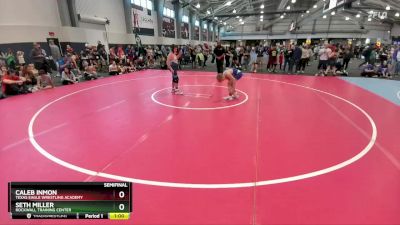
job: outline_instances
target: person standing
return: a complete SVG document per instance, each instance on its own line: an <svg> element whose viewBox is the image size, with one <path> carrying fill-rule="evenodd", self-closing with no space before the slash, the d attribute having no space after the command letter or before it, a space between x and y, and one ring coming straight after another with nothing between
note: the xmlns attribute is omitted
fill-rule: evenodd
<svg viewBox="0 0 400 225"><path fill-rule="evenodd" d="M31 51L30 56L34 65L37 70L44 69L44 65L45 57L43 54L39 43L34 43L33 45L33 49Z"/></svg>
<svg viewBox="0 0 400 225"><path fill-rule="evenodd" d="M172 75L172 91L171 89L172 94L178 94L180 95L184 93L181 90L180 91L178 86L179 82L179 78L177 72L179 68L179 64L178 60L181 56L181 55L178 50L177 46L173 45L172 46L172 50L169 54L167 58L167 62L166 63L169 70L171 71Z"/></svg>
<svg viewBox="0 0 400 225"><path fill-rule="evenodd" d="M61 60L61 53L60 49L56 44L55 46L54 40L50 39L52 40L49 40L50 53L54 62L54 63L56 66L57 71L59 71L59 60Z"/></svg>
<svg viewBox="0 0 400 225"><path fill-rule="evenodd" d="M347 47L344 51L343 56L343 67L345 72L347 71L348 67L350 61L353 56L353 55L350 49L348 48Z"/></svg>
<svg viewBox="0 0 400 225"><path fill-rule="evenodd" d="M219 42L218 40L217 45L214 50L214 54L216 59L217 70L217 74L220 76L222 76L223 72L224 59L225 55L225 51L223 47L222 46L220 40Z"/></svg>
<svg viewBox="0 0 400 225"><path fill-rule="evenodd" d="M299 46L298 44L297 44L294 49L293 54L294 63L296 66L296 72L297 74L300 70L301 64L302 53L302 49Z"/></svg>

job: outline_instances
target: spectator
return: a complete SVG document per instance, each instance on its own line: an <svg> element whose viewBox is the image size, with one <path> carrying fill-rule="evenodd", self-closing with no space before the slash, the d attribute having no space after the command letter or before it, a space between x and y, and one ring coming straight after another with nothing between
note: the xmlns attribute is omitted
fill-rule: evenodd
<svg viewBox="0 0 400 225"><path fill-rule="evenodd" d="M6 95L6 96L10 95L14 95L23 94L29 93L28 89L25 83L25 79L22 77L17 76L15 70L11 69L9 70L5 68L1 68L4 73L1 79L2 83L2 93Z"/></svg>
<svg viewBox="0 0 400 225"><path fill-rule="evenodd" d="M94 67L95 66L90 66L86 67L86 68L83 76L85 80L95 80L99 77L97 77L97 73Z"/></svg>
<svg viewBox="0 0 400 225"><path fill-rule="evenodd" d="M315 76L322 75L320 76L325 76L326 74L330 49L329 50L327 43L320 48L318 55L319 55L319 60L318 67L319 73L315 74Z"/></svg>
<svg viewBox="0 0 400 225"><path fill-rule="evenodd" d="M72 72L70 67L65 67L63 72L62 73L61 77L61 81L63 85L68 85L78 83L78 79L76 77L73 72Z"/></svg>
<svg viewBox="0 0 400 225"><path fill-rule="evenodd" d="M45 59L45 55L43 53L39 43L34 43L33 48L31 51L30 55L31 59L34 64L35 68L39 70L41 69L45 69L44 67Z"/></svg>
<svg viewBox="0 0 400 225"><path fill-rule="evenodd" d="M257 61L257 55L258 55L256 51L255 47L252 47L251 51L250 52L250 57L251 71L254 73L258 72L257 71L258 66Z"/></svg>
<svg viewBox="0 0 400 225"><path fill-rule="evenodd" d="M39 72L38 87L39 90L42 90L54 88L54 86L53 82L51 78L44 70L40 70Z"/></svg>
<svg viewBox="0 0 400 225"><path fill-rule="evenodd" d="M109 67L109 75L114 75L112 76L117 75L119 74L119 71L116 61L112 61L112 63Z"/></svg>
<svg viewBox="0 0 400 225"><path fill-rule="evenodd" d="M216 58L217 73L220 77L222 75L223 71L223 66L224 62L225 52L224 48L222 46L220 40L219 42L218 40L217 45L214 50L214 54Z"/></svg>
<svg viewBox="0 0 400 225"><path fill-rule="evenodd" d="M302 53L302 49L299 46L298 44L297 44L294 49L293 54L294 63L296 66L296 72L297 74L300 70L301 64Z"/></svg>
<svg viewBox="0 0 400 225"><path fill-rule="evenodd" d="M16 60L14 53L12 49L8 49L7 55L6 58L6 63L8 67L9 68L13 70L17 69L16 68L17 63Z"/></svg>
<svg viewBox="0 0 400 225"><path fill-rule="evenodd" d="M364 67L362 71L361 76L366 77L373 77L377 76L377 74L375 70L375 66L372 64L367 63Z"/></svg>
<svg viewBox="0 0 400 225"><path fill-rule="evenodd" d="M20 67L23 67L26 63L24 56L25 53L22 51L17 51L17 60Z"/></svg>
<svg viewBox="0 0 400 225"><path fill-rule="evenodd" d="M344 71L347 71L349 64L350 61L353 56L353 55L350 49L348 48L347 47L344 51L343 56L343 63Z"/></svg>

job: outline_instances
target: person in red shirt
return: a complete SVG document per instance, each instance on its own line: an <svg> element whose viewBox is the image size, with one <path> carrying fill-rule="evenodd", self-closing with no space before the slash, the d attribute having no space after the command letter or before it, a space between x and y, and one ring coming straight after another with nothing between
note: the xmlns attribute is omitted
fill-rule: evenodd
<svg viewBox="0 0 400 225"><path fill-rule="evenodd" d="M6 71L8 70L2 72L4 72L4 73L1 80L2 80L2 92L6 95L11 95L24 94L28 93L28 90L25 84L25 79L16 75L16 71L12 70Z"/></svg>

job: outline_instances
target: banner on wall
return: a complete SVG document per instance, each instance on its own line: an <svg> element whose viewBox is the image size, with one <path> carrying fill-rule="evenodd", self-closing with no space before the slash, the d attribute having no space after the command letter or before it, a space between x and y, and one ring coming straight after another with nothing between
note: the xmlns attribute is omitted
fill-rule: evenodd
<svg viewBox="0 0 400 225"><path fill-rule="evenodd" d="M194 35L193 40L197 40L197 42L200 38L200 31L199 27L195 26L194 33Z"/></svg>
<svg viewBox="0 0 400 225"><path fill-rule="evenodd" d="M206 29L202 29L202 41L208 41L208 30Z"/></svg>
<svg viewBox="0 0 400 225"><path fill-rule="evenodd" d="M181 23L181 38L184 39L189 39L189 24L187 23Z"/></svg>
<svg viewBox="0 0 400 225"><path fill-rule="evenodd" d="M163 16L162 31L162 36L165 37L171 38L175 38L175 20L171 18Z"/></svg>
<svg viewBox="0 0 400 225"><path fill-rule="evenodd" d="M132 22L133 32L136 34L150 36L154 36L155 32L154 28L156 25L156 17L155 13L150 10L144 8L136 5L132 4L132 12L131 10L132 16Z"/></svg>

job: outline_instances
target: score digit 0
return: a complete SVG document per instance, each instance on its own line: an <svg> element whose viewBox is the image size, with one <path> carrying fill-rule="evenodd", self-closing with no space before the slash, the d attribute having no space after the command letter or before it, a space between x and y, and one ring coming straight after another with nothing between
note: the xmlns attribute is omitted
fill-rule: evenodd
<svg viewBox="0 0 400 225"><path fill-rule="evenodd" d="M122 200L125 196L125 193L122 191L119 192L119 196Z"/></svg>

